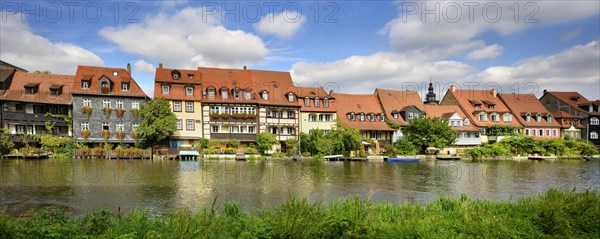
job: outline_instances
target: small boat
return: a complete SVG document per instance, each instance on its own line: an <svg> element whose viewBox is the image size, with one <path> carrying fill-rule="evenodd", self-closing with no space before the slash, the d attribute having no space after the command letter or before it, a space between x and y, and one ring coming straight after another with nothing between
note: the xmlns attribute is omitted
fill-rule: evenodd
<svg viewBox="0 0 600 239"><path fill-rule="evenodd" d="M384 161L386 161L390 163L402 163L419 162L420 160L421 159L414 157L416 158L407 157L404 157L400 158L384 158Z"/></svg>
<svg viewBox="0 0 600 239"><path fill-rule="evenodd" d="M600 160L600 156L584 156L583 158L587 161L593 161Z"/></svg>
<svg viewBox="0 0 600 239"><path fill-rule="evenodd" d="M529 156L528 159L531 160L535 160L539 161L546 160L555 160L556 158L557 157L549 156Z"/></svg>
<svg viewBox="0 0 600 239"><path fill-rule="evenodd" d="M344 158L344 156L342 155L326 155L328 156L323 156L323 158L329 161L334 161L334 160L336 161Z"/></svg>
<svg viewBox="0 0 600 239"><path fill-rule="evenodd" d="M458 156L436 156L436 159L439 160L459 160L462 159Z"/></svg>
<svg viewBox="0 0 600 239"><path fill-rule="evenodd" d="M196 151L192 150L180 150L179 155L180 158L184 160L196 160L196 159L199 155L200 154Z"/></svg>

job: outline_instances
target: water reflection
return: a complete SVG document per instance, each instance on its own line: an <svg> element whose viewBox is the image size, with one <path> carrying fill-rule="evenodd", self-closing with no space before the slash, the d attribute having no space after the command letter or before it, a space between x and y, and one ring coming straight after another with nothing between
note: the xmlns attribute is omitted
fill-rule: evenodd
<svg viewBox="0 0 600 239"><path fill-rule="evenodd" d="M406 202L410 203L423 202L434 199L441 195L457 196L463 194L473 197L497 200L514 199L527 195L540 193L550 187L580 190L599 187L600 183L600 162L566 161L547 162L527 161L425 161L413 164L392 164L381 162L245 161L217 161L210 160L195 162L132 160L70 160L0 160L0 208L16 214L46 208L63 208L76 215L91 209L106 207L115 211L136 208L145 208L155 213L168 213L178 209L185 208L195 211L210 207L216 198L218 206L227 200L239 201L247 209L267 208L281 203L292 197L306 198L312 201L328 201L347 196L356 196L377 201Z"/></svg>

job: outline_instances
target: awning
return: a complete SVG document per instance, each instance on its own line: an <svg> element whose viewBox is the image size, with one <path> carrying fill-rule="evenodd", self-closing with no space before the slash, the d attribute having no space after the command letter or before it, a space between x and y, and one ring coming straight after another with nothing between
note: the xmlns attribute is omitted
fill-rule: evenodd
<svg viewBox="0 0 600 239"><path fill-rule="evenodd" d="M179 152L179 156L197 156L201 155L196 151L192 151L182 150Z"/></svg>

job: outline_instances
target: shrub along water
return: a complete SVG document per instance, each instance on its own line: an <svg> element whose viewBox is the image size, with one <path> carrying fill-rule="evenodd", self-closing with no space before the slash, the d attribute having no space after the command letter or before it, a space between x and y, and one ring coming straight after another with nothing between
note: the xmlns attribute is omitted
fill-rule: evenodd
<svg viewBox="0 0 600 239"><path fill-rule="evenodd" d="M349 198L325 204L320 202L312 203L305 200L290 199L283 204L271 209L253 212L245 212L237 202L225 202L222 211L217 212L214 207L197 213L182 211L166 216L155 216L143 210L133 210L121 216L106 210L92 211L78 218L69 218L63 212L53 211L40 212L27 219L17 219L6 213L0 213L0 238L197 238L201 237L224 238L427 238L600 238L600 228L597 224L600 219L600 196L597 191L569 192L551 189L542 195L522 198L516 201L491 201L471 199L463 195L458 199L443 197L425 204L410 204L376 203L355 198Z"/></svg>
<svg viewBox="0 0 600 239"><path fill-rule="evenodd" d="M512 156L524 156L536 154L543 155L552 155L562 157L579 157L583 155L594 155L599 153L593 144L582 140L568 139L546 139L538 140L532 137L522 137L509 137L504 139L497 143L491 144L487 144L467 150L466 155L475 159L485 157Z"/></svg>

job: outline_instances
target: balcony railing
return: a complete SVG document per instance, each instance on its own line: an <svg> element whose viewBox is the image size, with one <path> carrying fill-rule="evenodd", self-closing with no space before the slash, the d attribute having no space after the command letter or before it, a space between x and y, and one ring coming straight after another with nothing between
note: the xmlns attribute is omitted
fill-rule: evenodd
<svg viewBox="0 0 600 239"><path fill-rule="evenodd" d="M240 141L256 141L256 134L250 133L211 133L211 139L236 139Z"/></svg>
<svg viewBox="0 0 600 239"><path fill-rule="evenodd" d="M4 120L11 120L23 122L45 122L49 121L59 123L64 123L64 121L65 120L52 117L48 117L43 113L30 113L11 111L6 111L6 110L2 112L3 121Z"/></svg>

